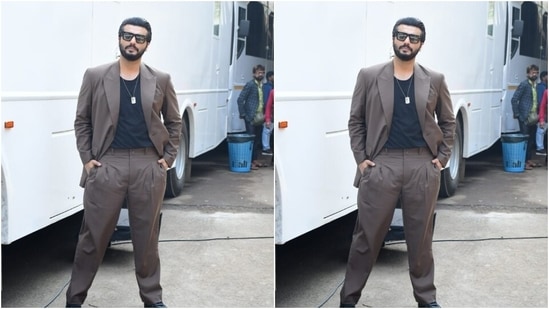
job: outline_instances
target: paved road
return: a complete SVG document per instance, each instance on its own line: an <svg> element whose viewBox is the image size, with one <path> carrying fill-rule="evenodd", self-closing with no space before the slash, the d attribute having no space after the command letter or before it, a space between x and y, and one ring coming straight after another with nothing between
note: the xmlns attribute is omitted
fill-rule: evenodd
<svg viewBox="0 0 549 309"><path fill-rule="evenodd" d="M433 247L436 264L436 283L439 303L444 307L535 307L548 308L547 263L548 226L547 209L547 167L543 167L521 173L503 172L500 143L486 153L468 160L465 180L460 186L456 195L450 198L439 199ZM338 307L340 287L344 276L347 255L356 212L276 248L276 307ZM414 300L408 273L406 245L398 242L388 244L383 248L357 307L418 307Z"/></svg>
<svg viewBox="0 0 549 309"><path fill-rule="evenodd" d="M229 171L226 145L222 145L213 152L194 161L191 180L178 198L164 200L160 249L164 302L170 307L274 307L273 183L273 168L269 167L247 173L234 173ZM78 229L82 218L80 213L7 246L2 246L2 307L65 307L66 284L69 280ZM83 307L142 307L135 279L131 244L117 243L109 248Z"/></svg>
<svg viewBox="0 0 549 309"><path fill-rule="evenodd" d="M181 196L164 202L160 249L163 271L164 300L170 307L274 307L275 301L273 226L273 171L270 167L244 174L228 172L225 148L195 161L192 179ZM501 153L496 150L468 161L465 180L454 197L439 200L434 250L437 263L436 281L440 303L446 307L547 307L547 171L544 167L518 174L504 172L501 167ZM81 216L77 215L2 248L2 307L62 307ZM339 288L343 275L354 219L352 214L276 249L276 307L337 307ZM122 243L113 245L108 251L84 307L141 307L134 276L131 245ZM382 250L359 307L415 307L407 272L405 245L393 242Z"/></svg>

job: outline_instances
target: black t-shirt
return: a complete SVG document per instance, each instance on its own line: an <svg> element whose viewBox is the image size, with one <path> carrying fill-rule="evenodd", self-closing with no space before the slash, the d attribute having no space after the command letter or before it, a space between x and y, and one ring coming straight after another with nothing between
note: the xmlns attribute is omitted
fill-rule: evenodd
<svg viewBox="0 0 549 309"><path fill-rule="evenodd" d="M385 145L386 148L414 148L426 146L422 133L415 104L415 92L413 82L413 74L412 77L405 81L401 81L394 78L394 111L388 140ZM409 100L406 99L408 96Z"/></svg>
<svg viewBox="0 0 549 309"><path fill-rule="evenodd" d="M120 104L119 117L114 139L111 145L112 148L139 148L152 147L153 145L149 137L148 130L145 122L143 110L141 102L140 80L139 76L130 82L120 78ZM131 100L133 96L136 100Z"/></svg>

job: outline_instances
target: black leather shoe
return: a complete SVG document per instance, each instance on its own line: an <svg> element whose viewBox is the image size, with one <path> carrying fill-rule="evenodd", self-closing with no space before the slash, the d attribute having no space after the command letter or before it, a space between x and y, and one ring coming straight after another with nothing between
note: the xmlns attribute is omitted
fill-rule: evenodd
<svg viewBox="0 0 549 309"><path fill-rule="evenodd" d="M441 306L435 301L427 304L419 304L418 302L418 308L441 308Z"/></svg>
<svg viewBox="0 0 549 309"><path fill-rule="evenodd" d="M159 302L152 304L146 304L145 303L144 308L167 308L167 307L164 303L160 301L161 302Z"/></svg>
<svg viewBox="0 0 549 309"><path fill-rule="evenodd" d="M355 305L351 304L342 304L344 303L340 304L340 308L355 308Z"/></svg>
<svg viewBox="0 0 549 309"><path fill-rule="evenodd" d="M66 308L81 308L81 305L79 304L71 304L67 303L66 306Z"/></svg>

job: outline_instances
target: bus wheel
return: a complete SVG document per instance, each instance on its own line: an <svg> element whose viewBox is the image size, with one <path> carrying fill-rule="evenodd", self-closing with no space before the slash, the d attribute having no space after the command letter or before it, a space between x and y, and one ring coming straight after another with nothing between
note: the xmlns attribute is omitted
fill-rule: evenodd
<svg viewBox="0 0 549 309"><path fill-rule="evenodd" d="M165 197L169 198L178 196L181 192L184 186L186 180L190 178L191 165L191 161L189 157L189 136L187 122L183 117L182 125L182 129L178 152L173 167L167 171L167 181L166 186Z"/></svg>
<svg viewBox="0 0 549 309"><path fill-rule="evenodd" d="M441 171L441 180L439 193L439 197L449 197L454 195L460 181L464 177L465 165L465 161L463 158L463 135L461 123L457 117L456 120L456 125L454 145L452 151L447 167Z"/></svg>

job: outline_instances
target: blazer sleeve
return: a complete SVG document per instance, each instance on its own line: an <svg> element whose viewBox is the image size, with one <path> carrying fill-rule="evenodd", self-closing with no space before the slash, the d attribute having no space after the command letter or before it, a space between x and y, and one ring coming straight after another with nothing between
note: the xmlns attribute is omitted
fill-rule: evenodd
<svg viewBox="0 0 549 309"><path fill-rule="evenodd" d="M92 139L93 135L92 118L92 77L89 69L87 69L84 74L83 80L77 101L76 115L74 125L77 147L82 163L85 164L94 158L92 152Z"/></svg>
<svg viewBox="0 0 549 309"><path fill-rule="evenodd" d="M438 125L442 132L443 136L442 143L439 144L437 157L443 167L446 165L451 155L452 146L453 148L456 123L455 117L453 111L453 106L449 90L445 81L444 75L442 75L438 91L439 94L438 99L437 110L436 108Z"/></svg>
<svg viewBox="0 0 549 309"><path fill-rule="evenodd" d="M525 87L524 83L520 83L515 92L511 100L513 115L514 118L519 118L520 114L520 112L518 106L520 102L520 98L522 97L525 90L526 90Z"/></svg>
<svg viewBox="0 0 549 309"><path fill-rule="evenodd" d="M366 111L366 97L367 93L366 88L366 74L363 68L358 74L357 79L351 101L350 115L348 123L348 128L349 132L351 149L353 153L357 165L369 158L366 152L366 141L367 131L365 109Z"/></svg>
<svg viewBox="0 0 549 309"><path fill-rule="evenodd" d="M168 74L165 90L164 88L165 93L162 111L164 123L169 135L169 141L164 147L164 152L163 157L168 165L171 166L175 160L179 146L182 125L176 93L170 77Z"/></svg>
<svg viewBox="0 0 549 309"><path fill-rule="evenodd" d="M251 87L250 83L246 83L237 100L238 108L240 117L243 118L246 116L245 104L250 92L251 88Z"/></svg>

